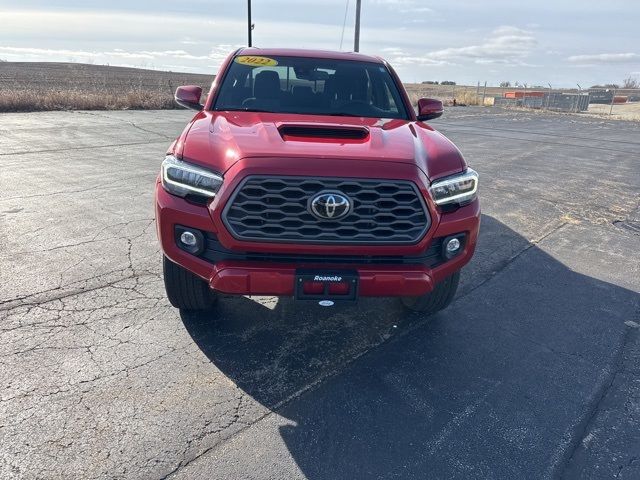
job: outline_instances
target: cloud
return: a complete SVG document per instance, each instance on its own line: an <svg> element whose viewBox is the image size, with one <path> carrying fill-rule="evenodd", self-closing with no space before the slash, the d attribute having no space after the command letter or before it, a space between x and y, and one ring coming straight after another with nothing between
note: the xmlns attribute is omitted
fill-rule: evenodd
<svg viewBox="0 0 640 480"><path fill-rule="evenodd" d="M214 60L219 61L225 58L234 47L226 44L213 47L209 54L203 55L195 55L184 50L149 50L129 51L119 48L102 51L75 50L67 49L50 49L31 47L10 47L0 46L0 54L4 54L12 56L36 58L56 56L61 57L68 57L81 60L94 60L99 61L113 58L147 60L179 59L184 60Z"/></svg>
<svg viewBox="0 0 640 480"><path fill-rule="evenodd" d="M452 63L442 60L438 60L432 59L426 56L414 56L406 54L402 54L404 55L397 56L392 59L392 64L402 65L425 66L433 66L452 65Z"/></svg>
<svg viewBox="0 0 640 480"><path fill-rule="evenodd" d="M417 0L374 0L374 3L384 5L391 6L406 5L415 4Z"/></svg>
<svg viewBox="0 0 640 480"><path fill-rule="evenodd" d="M396 47L386 47L381 49L382 52L386 54L393 55L402 55L404 51L400 48Z"/></svg>
<svg viewBox="0 0 640 480"><path fill-rule="evenodd" d="M412 55L399 51L388 51L394 57L392 61L399 64L432 65L453 65L470 61L479 65L495 64L529 66L524 60L537 47L537 40L530 32L511 26L502 26L493 30L490 35L481 44L458 47L452 47L434 51L419 55Z"/></svg>
<svg viewBox="0 0 640 480"><path fill-rule="evenodd" d="M161 57L169 57L182 59L195 60L203 60L211 58L209 55L194 55L189 53L184 50L176 50L154 51L148 51L144 50L139 52L133 52L132 55L137 55L148 56L152 58Z"/></svg>
<svg viewBox="0 0 640 480"><path fill-rule="evenodd" d="M412 6L406 6L408 7L401 8L400 11L402 13L410 13L414 14L425 13L435 13L434 10L428 7Z"/></svg>
<svg viewBox="0 0 640 480"><path fill-rule="evenodd" d="M604 53L602 54L596 54L576 55L568 57L568 61L573 63L594 65L595 64L614 64L635 62L640 61L640 55L635 53Z"/></svg>
<svg viewBox="0 0 640 480"><path fill-rule="evenodd" d="M537 41L531 32L510 26L502 26L492 31L491 35L480 44L461 47L456 47L448 48L429 53L430 58L450 61L461 60L472 60L478 63L485 64L489 63L520 64L522 59L526 58L537 46Z"/></svg>
<svg viewBox="0 0 640 480"><path fill-rule="evenodd" d="M416 55L408 52L398 47L386 47L381 49L383 56L389 57L394 65L403 66L407 65L420 66L438 66L447 64L447 62L440 60L432 59L427 56Z"/></svg>
<svg viewBox="0 0 640 480"><path fill-rule="evenodd" d="M409 13L413 14L426 13L434 13L434 10L428 7L424 6L422 1L416 0L375 0L374 3L380 5L390 8L397 9L401 13Z"/></svg>
<svg viewBox="0 0 640 480"><path fill-rule="evenodd" d="M181 41L180 39L180 43L184 45L200 45L206 43L200 40L196 40L190 37L184 37Z"/></svg>
<svg viewBox="0 0 640 480"><path fill-rule="evenodd" d="M30 47L4 47L0 46L0 53L15 56L25 56L32 57L37 56L56 55L78 57L90 57L94 53L80 50L60 49L49 49Z"/></svg>

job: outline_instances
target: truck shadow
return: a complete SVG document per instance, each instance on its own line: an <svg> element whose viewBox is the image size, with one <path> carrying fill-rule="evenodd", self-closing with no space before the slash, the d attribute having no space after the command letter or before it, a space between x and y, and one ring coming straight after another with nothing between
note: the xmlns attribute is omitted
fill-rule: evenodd
<svg viewBox="0 0 640 480"><path fill-rule="evenodd" d="M285 419L277 428L296 466L308 479L365 478L485 478L490 477L537 478L547 476L571 427L587 411L603 380L603 375L619 355L625 332L624 321L634 316L640 302L640 295L630 290L577 273L490 216L483 216L479 247L472 263L463 271L462 284L455 302L446 310L430 318L407 313L392 299L365 299L355 305L332 308L297 304L289 300L233 298L221 300L214 321L206 315L181 315L186 328L203 353L247 395ZM236 466L229 478L270 478L274 471L248 472L247 451L237 451L225 464ZM283 443L256 437L254 447L262 451L261 457L273 460ZM286 402L314 382L338 374L302 395L294 402Z"/></svg>

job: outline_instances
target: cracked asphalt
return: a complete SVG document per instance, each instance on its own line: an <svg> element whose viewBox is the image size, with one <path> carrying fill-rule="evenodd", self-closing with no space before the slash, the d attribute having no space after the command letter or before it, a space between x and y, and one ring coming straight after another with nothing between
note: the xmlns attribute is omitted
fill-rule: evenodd
<svg viewBox="0 0 640 480"><path fill-rule="evenodd" d="M368 299L354 306L326 309L273 298L223 298L214 316L181 316L165 300L153 214L154 180L168 143L179 134L191 114L186 111L61 112L0 115L0 382L0 478L49 479L230 479L515 478L638 479L640 470L640 124L564 115L453 108L433 124L454 140L481 177L483 220L477 254L464 272L455 303L432 319L405 313L393 299Z"/></svg>

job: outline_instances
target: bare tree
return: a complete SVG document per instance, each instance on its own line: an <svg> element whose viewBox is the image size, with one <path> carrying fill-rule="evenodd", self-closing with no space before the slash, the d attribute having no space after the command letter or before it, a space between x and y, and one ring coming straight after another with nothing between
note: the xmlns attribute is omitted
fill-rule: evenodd
<svg viewBox="0 0 640 480"><path fill-rule="evenodd" d="M623 87L621 88L628 89L636 89L640 88L640 81L636 78L629 76L629 77L623 80Z"/></svg>
<svg viewBox="0 0 640 480"><path fill-rule="evenodd" d="M506 88L511 87L511 82L507 81L502 81L504 82L500 82L499 86L503 88Z"/></svg>

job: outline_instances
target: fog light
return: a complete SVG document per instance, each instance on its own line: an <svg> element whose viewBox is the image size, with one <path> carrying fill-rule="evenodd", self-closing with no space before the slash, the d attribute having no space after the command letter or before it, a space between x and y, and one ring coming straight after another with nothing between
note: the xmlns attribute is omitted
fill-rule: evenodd
<svg viewBox="0 0 640 480"><path fill-rule="evenodd" d="M451 259L462 252L464 244L464 234L458 234L456 235L447 237L443 239L442 246L442 251L441 255L447 260Z"/></svg>
<svg viewBox="0 0 640 480"><path fill-rule="evenodd" d="M205 241L203 233L197 229L176 225L175 230L175 237L176 245L182 250L194 255L199 255L203 252Z"/></svg>
<svg viewBox="0 0 640 480"><path fill-rule="evenodd" d="M451 238L446 244L446 250L448 254L453 255L459 251L461 244L458 238Z"/></svg>
<svg viewBox="0 0 640 480"><path fill-rule="evenodd" d="M198 242L197 238L192 231L185 231L181 234L180 239L180 240L185 246L192 247L196 247Z"/></svg>

